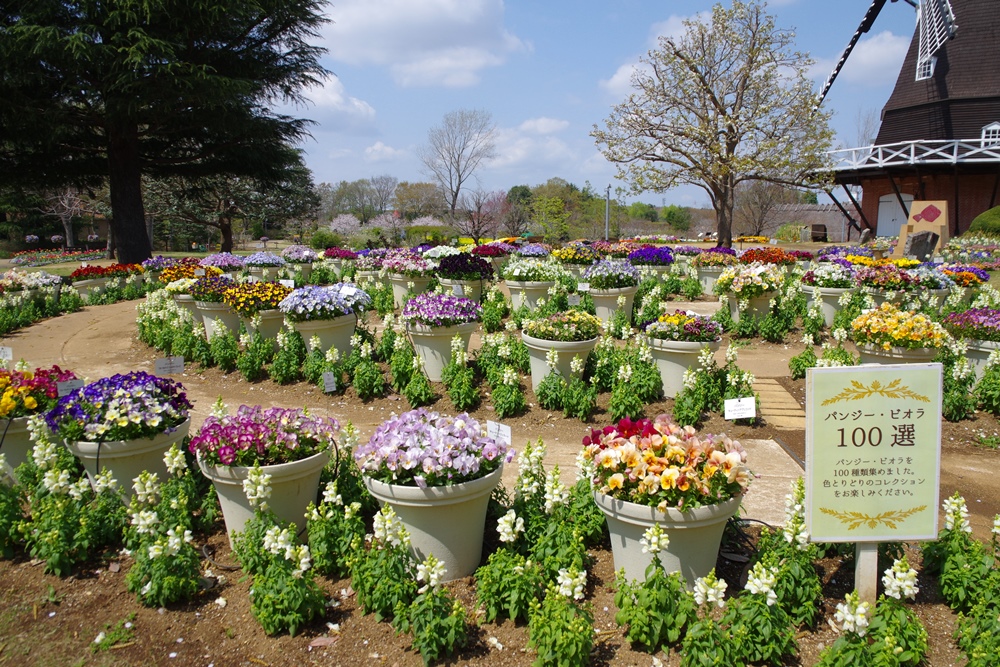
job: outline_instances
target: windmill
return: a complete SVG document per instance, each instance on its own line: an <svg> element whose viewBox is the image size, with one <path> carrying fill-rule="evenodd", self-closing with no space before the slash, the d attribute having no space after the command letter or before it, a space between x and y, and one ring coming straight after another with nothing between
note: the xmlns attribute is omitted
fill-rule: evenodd
<svg viewBox="0 0 1000 667"><path fill-rule="evenodd" d="M844 207L840 208L858 231L862 225L882 235L896 235L907 216L912 200L947 200L953 235L963 231L977 214L996 205L1000 188L1000 61L997 44L1000 40L1000 2L993 0L903 0L917 11L917 24L893 92L882 111L881 122L874 144L833 152L836 184L841 185L860 217L860 225ZM875 0L869 7L817 99L821 103L861 37L871 29L888 0ZM861 186L864 194L860 204L848 186Z"/></svg>

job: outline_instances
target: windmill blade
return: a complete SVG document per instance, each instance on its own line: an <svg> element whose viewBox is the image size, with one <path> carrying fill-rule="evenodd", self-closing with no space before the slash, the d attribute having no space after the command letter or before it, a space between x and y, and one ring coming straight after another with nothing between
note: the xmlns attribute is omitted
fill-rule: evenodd
<svg viewBox="0 0 1000 667"><path fill-rule="evenodd" d="M834 81L843 67L848 57L853 50L863 34L867 33L871 28L875 20L888 0L874 0L865 14L858 28L852 37L825 83L817 98L815 107L819 107L830 89Z"/></svg>
<svg viewBox="0 0 1000 667"><path fill-rule="evenodd" d="M947 40L954 36L957 28L955 21L954 13L949 0L921 0L918 11L919 43L918 57L916 65L916 80L930 79L933 74L935 59L935 55L942 47Z"/></svg>

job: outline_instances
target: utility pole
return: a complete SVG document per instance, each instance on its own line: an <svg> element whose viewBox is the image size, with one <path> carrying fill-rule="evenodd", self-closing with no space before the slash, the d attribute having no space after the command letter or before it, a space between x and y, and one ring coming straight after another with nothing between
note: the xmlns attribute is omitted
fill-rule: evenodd
<svg viewBox="0 0 1000 667"><path fill-rule="evenodd" d="M606 198L605 221L605 240L608 241L609 239L609 232L610 210L610 195L611 185L609 184L606 191Z"/></svg>

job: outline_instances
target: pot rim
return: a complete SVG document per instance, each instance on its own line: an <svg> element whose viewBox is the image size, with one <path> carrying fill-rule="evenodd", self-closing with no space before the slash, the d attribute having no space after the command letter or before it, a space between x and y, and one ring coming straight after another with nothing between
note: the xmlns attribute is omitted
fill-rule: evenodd
<svg viewBox="0 0 1000 667"><path fill-rule="evenodd" d="M365 475L361 477L368 491L379 500L386 503L408 506L424 506L430 503L437 505L449 505L464 502L476 497L490 493L500 481L506 463L501 462L498 468L485 476L450 486L440 486L424 488L386 483Z"/></svg>

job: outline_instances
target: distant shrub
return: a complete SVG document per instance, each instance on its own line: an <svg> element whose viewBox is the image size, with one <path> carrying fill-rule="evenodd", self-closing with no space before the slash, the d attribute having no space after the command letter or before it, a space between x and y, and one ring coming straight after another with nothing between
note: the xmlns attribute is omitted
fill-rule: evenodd
<svg viewBox="0 0 1000 667"><path fill-rule="evenodd" d="M1000 236L1000 205L983 212L973 219L968 232L977 232L983 234Z"/></svg>

